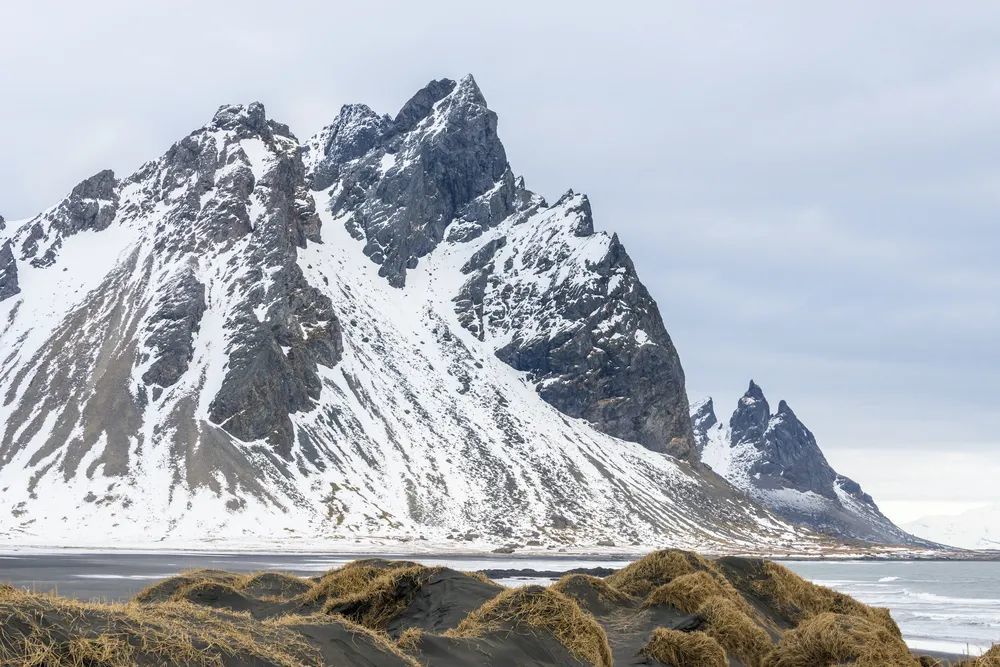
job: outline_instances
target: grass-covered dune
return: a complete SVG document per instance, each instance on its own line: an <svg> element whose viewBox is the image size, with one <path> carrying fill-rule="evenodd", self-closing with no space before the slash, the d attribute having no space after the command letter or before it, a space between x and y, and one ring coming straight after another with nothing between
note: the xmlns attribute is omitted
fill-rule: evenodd
<svg viewBox="0 0 1000 667"><path fill-rule="evenodd" d="M887 610L868 607L849 597L808 582L773 562L733 557L709 560L692 553L671 550L656 552L605 578L570 574L549 587L503 588L482 575L402 561L361 560L309 580L279 573L238 574L216 570L190 571L148 587L126 604L86 603L0 585L0 666L95 667L157 665L288 667L329 665L371 667L554 666L666 665L674 667L821 667L832 664L865 667L916 667L946 664L910 654ZM981 658L956 664L965 667L1000 667L1000 646Z"/></svg>

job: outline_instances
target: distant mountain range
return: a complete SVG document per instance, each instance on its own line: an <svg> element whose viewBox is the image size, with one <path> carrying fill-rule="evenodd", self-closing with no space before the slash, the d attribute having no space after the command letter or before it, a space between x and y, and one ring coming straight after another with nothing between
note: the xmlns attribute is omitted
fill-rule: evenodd
<svg viewBox="0 0 1000 667"><path fill-rule="evenodd" d="M843 540L912 545L914 540L888 522L856 484L830 470L810 435L783 402L774 416L754 384L727 425L718 424L710 403L698 407L692 429L681 362L657 308L617 236L596 232L589 201L572 190L550 203L515 176L497 133L497 118L472 78L431 81L392 117L350 104L322 132L302 143L259 104L222 106L209 122L124 179L104 170L76 185L65 199L32 219L0 224L0 513L0 539L15 544L104 545L340 546L389 543L466 549L677 546L707 550L815 550Z"/></svg>
<svg viewBox="0 0 1000 667"><path fill-rule="evenodd" d="M915 535L938 543L951 545L967 549L990 550L1000 551L1000 505L995 504L971 509L956 515L929 516L904 524L903 528Z"/></svg>

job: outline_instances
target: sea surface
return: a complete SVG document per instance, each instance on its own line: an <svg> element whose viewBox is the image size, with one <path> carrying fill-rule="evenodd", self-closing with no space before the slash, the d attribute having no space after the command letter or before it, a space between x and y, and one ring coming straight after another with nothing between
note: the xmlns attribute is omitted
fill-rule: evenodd
<svg viewBox="0 0 1000 667"><path fill-rule="evenodd" d="M977 655L994 643L1000 643L1000 562L940 561L782 561L786 566L809 580L842 591L866 603L890 609L911 648L962 654ZM0 553L0 581L82 599L125 600L151 583L191 568L214 568L235 571L275 570L311 577L361 556L343 555L178 552L98 552ZM429 565L444 565L462 570L529 570L554 574L576 568L620 568L629 562L618 557L529 557L409 556L405 554L384 554L380 557L414 560ZM527 574L496 579L501 583L510 586L552 582L552 575Z"/></svg>
<svg viewBox="0 0 1000 667"><path fill-rule="evenodd" d="M978 655L995 643L1000 643L1000 561L785 561L785 565L804 578L840 591L870 605L889 608L910 648L962 654Z"/></svg>

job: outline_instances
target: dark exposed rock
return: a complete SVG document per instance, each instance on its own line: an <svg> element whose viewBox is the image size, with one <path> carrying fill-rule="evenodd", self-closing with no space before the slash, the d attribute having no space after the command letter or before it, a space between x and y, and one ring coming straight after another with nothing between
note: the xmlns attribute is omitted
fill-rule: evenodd
<svg viewBox="0 0 1000 667"><path fill-rule="evenodd" d="M497 117L488 107L473 78L467 77L457 84L446 80L431 83L406 104L377 148L369 150L365 157L348 163L343 160L373 142L379 130L367 131L368 126L379 126L369 114L347 116L327 132L332 137L346 136L363 138L346 144L336 139L327 143L326 153L313 169L313 188L321 188L329 182L331 174L340 173L341 191L332 208L335 214L353 213L351 232L366 241L363 252L380 266L379 273L396 287L404 285L406 272L437 246L456 217L475 229L497 224L513 209L514 185L503 146L496 133Z"/></svg>
<svg viewBox="0 0 1000 667"><path fill-rule="evenodd" d="M155 358L143 375L142 379L145 383L166 387L173 385L187 369L193 353L193 339L205 309L205 286L198 281L190 267L186 267L166 291L164 299L150 320L150 333L145 346L152 350Z"/></svg>
<svg viewBox="0 0 1000 667"><path fill-rule="evenodd" d="M296 261L298 248L319 240L320 222L308 189L299 144L286 126L268 119L262 104L221 106L209 124L173 145L159 162L148 164L129 180L135 184L155 183L158 187L140 204L151 208L158 199L173 202L156 241L161 258L174 257L186 267L171 282L150 320L151 331L146 344L155 360L143 375L143 381L163 388L172 385L186 371L191 358L193 336L210 301L203 284L190 268L202 254L224 252L238 243L245 244L232 260L244 268L216 290L216 302L238 293L230 308L218 302L229 335L225 341L227 362L221 386L207 408L210 420L243 442L266 440L283 457L289 456L295 439L289 414L311 409L322 391L316 364L334 366L341 355L340 325L328 297L307 282Z"/></svg>
<svg viewBox="0 0 1000 667"><path fill-rule="evenodd" d="M729 422L733 443L756 442L762 438L770 417L770 407L760 387L751 380L748 390L739 401L737 407Z"/></svg>
<svg viewBox="0 0 1000 667"><path fill-rule="evenodd" d="M769 419L761 450L763 455L757 465L750 471L762 486L772 485L804 491L808 491L831 498L836 498L833 483L837 476L830 466L817 444L814 436L795 415L786 402L782 400L774 417Z"/></svg>
<svg viewBox="0 0 1000 667"><path fill-rule="evenodd" d="M319 220L306 186L304 165L294 139L285 126L267 120L262 106L255 103L247 107L223 106L213 120L212 127L230 131L239 139L259 140L268 152L269 164L256 167L264 173L253 174L255 156L248 156L244 148L229 153L229 159L247 162L225 172L236 175L231 183L221 179L215 185L232 194L222 197L235 205L198 213L205 225L213 229L235 229L223 221L235 210L242 210L248 223L247 234L258 240L248 247L249 256L243 258L252 268L239 281L239 287L247 296L233 315L235 332L229 345L227 371L221 387L209 406L209 418L242 441L267 440L283 456L288 458L295 438L289 414L311 409L322 390L316 364L332 366L339 360L342 348L339 323L328 297L306 281L296 262L296 250L308 241L319 241ZM249 220L249 198L253 198L259 208L255 219ZM256 314L261 307L266 313L262 321Z"/></svg>
<svg viewBox="0 0 1000 667"><path fill-rule="evenodd" d="M414 95L405 103L392 122L393 130L398 133L408 132L414 128L418 123L429 115L435 104L453 91L456 85L454 81L447 79L441 79L432 81ZM485 99L480 102L485 107Z"/></svg>
<svg viewBox="0 0 1000 667"><path fill-rule="evenodd" d="M699 453L700 453L707 443L708 437L707 432L719 422L714 410L714 404L712 399L708 398L696 406L692 406L691 418L694 440Z"/></svg>
<svg viewBox="0 0 1000 667"><path fill-rule="evenodd" d="M16 261L13 254L10 240L5 240L0 247L0 302L19 293L20 291L18 280Z"/></svg>
<svg viewBox="0 0 1000 667"><path fill-rule="evenodd" d="M530 371L538 382L538 395L566 414L587 420L606 433L683 459L695 456L681 362L652 297L640 281L625 249L614 235L604 258L588 267L602 278L585 286L568 282L555 285L542 300L562 320L573 322L573 326L559 329L551 336L514 337L511 342L498 350L496 355L518 370ZM585 225L589 206L568 209L577 215L573 226L574 234ZM542 267L559 263L559 257L543 256L538 258ZM508 304L518 302L517 294L508 295Z"/></svg>
<svg viewBox="0 0 1000 667"><path fill-rule="evenodd" d="M114 219L118 204L117 181L112 170L104 170L78 184L71 192L55 209L32 220L14 236L19 245L20 258L38 268L50 266L55 262L64 239L82 231L100 231L106 229Z"/></svg>
<svg viewBox="0 0 1000 667"><path fill-rule="evenodd" d="M463 274L468 274L474 271L483 269L491 262L498 249L506 246L506 236L500 236L486 244L472 255L472 256L463 266L461 270Z"/></svg>
<svg viewBox="0 0 1000 667"><path fill-rule="evenodd" d="M392 125L388 118L378 115L367 106L362 104L351 104L343 107L335 120L322 135L323 144L320 149L324 159L318 163L310 175L311 185L314 189L322 190L330 187L338 177L341 165L363 156L380 144Z"/></svg>

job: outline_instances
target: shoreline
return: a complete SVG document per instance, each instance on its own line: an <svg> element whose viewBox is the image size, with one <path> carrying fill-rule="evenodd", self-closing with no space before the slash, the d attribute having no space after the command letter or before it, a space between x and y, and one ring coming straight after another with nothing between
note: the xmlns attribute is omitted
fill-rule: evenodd
<svg viewBox="0 0 1000 667"><path fill-rule="evenodd" d="M153 555L157 554L310 556L332 558L386 557L400 559L427 557L436 558L515 560L527 560L541 558L556 560L570 560L584 558L595 560L637 560L655 550L674 547L653 546L645 550L629 550L604 547L599 549L562 547L558 551L528 547L511 551L487 549L462 549L436 544L420 550L407 549L401 544L378 546L370 543L353 550L338 544L336 549L326 549L313 545L296 548L276 548L269 545L250 545L227 548L220 548L213 545L185 544L155 546L141 545L116 547L79 545L46 545L42 544L14 545L0 543L0 557L34 554L98 554ZM789 562L951 562L959 561L984 562L1000 561L1000 551L957 550L948 550L912 552L894 551L881 552L877 551L823 552L716 551L706 550L698 552L711 557L735 556Z"/></svg>

